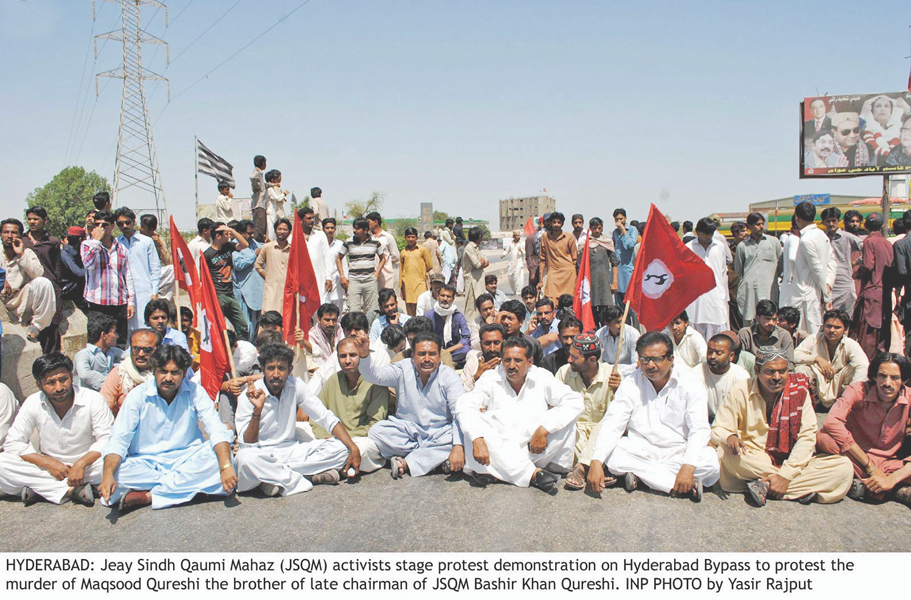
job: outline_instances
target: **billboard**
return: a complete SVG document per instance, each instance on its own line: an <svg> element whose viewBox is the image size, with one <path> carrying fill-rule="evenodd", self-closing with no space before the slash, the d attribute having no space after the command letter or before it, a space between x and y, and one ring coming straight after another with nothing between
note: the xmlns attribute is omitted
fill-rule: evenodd
<svg viewBox="0 0 911 600"><path fill-rule="evenodd" d="M889 93L812 97L805 98L801 104L800 163L800 178L847 177L911 173L911 91Z"/></svg>

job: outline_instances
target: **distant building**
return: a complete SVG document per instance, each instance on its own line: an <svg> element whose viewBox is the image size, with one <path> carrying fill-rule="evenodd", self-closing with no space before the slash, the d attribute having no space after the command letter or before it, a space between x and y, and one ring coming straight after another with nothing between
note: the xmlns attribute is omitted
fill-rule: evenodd
<svg viewBox="0 0 911 600"><path fill-rule="evenodd" d="M537 218L547 212L555 212L555 200L548 196L532 196L534 197L512 198L499 201L499 223L501 231L509 231L523 228L529 217Z"/></svg>

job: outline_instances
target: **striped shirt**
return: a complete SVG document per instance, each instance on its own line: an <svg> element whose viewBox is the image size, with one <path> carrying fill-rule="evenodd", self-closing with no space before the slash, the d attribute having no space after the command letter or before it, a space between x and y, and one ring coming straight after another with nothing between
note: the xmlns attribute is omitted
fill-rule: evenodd
<svg viewBox="0 0 911 600"><path fill-rule="evenodd" d="M349 255L349 273L348 278L359 281L367 281L375 277L376 267L376 262L382 254L381 243L373 238L364 242L358 242L356 236L352 238L344 242L338 252L339 256Z"/></svg>
<svg viewBox="0 0 911 600"><path fill-rule="evenodd" d="M110 306L135 305L135 296L132 276L129 266L128 250L114 239L110 249L106 249L99 240L89 239L82 242L81 253L86 274L86 284L84 295L86 301L94 304Z"/></svg>

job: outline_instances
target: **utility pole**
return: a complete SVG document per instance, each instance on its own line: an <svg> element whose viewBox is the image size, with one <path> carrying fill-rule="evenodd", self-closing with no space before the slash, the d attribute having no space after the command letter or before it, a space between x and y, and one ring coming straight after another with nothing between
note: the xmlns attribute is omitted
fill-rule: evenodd
<svg viewBox="0 0 911 600"><path fill-rule="evenodd" d="M148 205L133 210L138 214L142 212L154 212L158 217L160 223L165 223L168 213L160 176L144 87L144 80L162 81L168 83L168 98L170 102L170 88L168 80L142 67L142 44L149 43L164 45L169 63L168 44L141 29L141 9L143 5L154 6L165 10L165 23L167 27L167 6L156 0L101 0L121 5L122 21L121 31L113 31L97 35L94 43L96 59L98 54L97 39L108 39L122 42L123 67L96 74L96 97L98 93L98 76L123 79L122 100L113 186L112 206L123 205L124 198L121 193L133 188L142 193L140 202L154 203L154 207ZM93 0L93 20L95 17L95 0Z"/></svg>

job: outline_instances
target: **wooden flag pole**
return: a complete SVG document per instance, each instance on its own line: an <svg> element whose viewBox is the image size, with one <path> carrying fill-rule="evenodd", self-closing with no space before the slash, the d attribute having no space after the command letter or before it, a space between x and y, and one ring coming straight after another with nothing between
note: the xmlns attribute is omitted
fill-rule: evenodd
<svg viewBox="0 0 911 600"><path fill-rule="evenodd" d="M229 340L227 330L224 330L223 333L224 340L226 344L227 356L228 356L229 364L231 369L232 379L236 379L237 378L235 366L233 358L233 352Z"/></svg>
<svg viewBox="0 0 911 600"><path fill-rule="evenodd" d="M616 354L614 363L612 367L612 373L618 372L619 359L625 331L626 323L630 305L630 301L626 300L619 333L618 336L618 341Z"/></svg>

